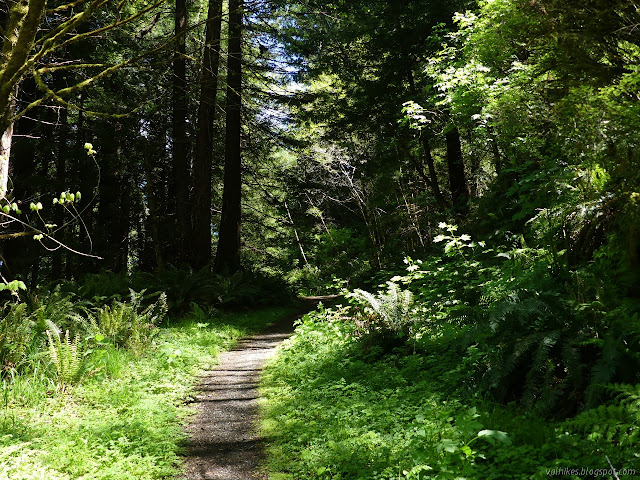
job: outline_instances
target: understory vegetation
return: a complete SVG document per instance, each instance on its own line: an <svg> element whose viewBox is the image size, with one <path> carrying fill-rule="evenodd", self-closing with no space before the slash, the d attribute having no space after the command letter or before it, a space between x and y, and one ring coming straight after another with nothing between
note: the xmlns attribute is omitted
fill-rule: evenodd
<svg viewBox="0 0 640 480"><path fill-rule="evenodd" d="M634 478L640 470L640 458L637 452L640 392L636 386L623 384L598 386L601 406L566 417L545 417L542 411L514 401L501 403L489 392L496 384L483 385L483 375L501 378L505 370L495 373L487 365L488 357L511 356L512 352L495 351L492 345L474 341L458 326L448 322L422 329L409 343L393 341L396 333L363 327L354 317L366 322L351 306L333 310L321 310L305 317L267 372L263 391L266 397L263 429L270 443L269 470L274 480L297 479L542 479L557 475L563 478ZM534 377L544 377L555 359L547 350L542 358L532 358L537 364L519 366L519 377L533 383L526 388L542 391L539 400L544 401L549 389L559 388L553 383L545 385ZM372 342L371 336L386 336L383 342ZM510 368L492 362L493 368ZM536 357L542 356L537 345ZM512 360L501 358L506 365Z"/></svg>
<svg viewBox="0 0 640 480"><path fill-rule="evenodd" d="M640 363L640 301L621 292L621 285L604 282L602 272L613 270L620 257L612 258L606 246L586 268L567 271L548 249L527 247L519 237L510 245L474 240L454 225L440 223L441 233L433 241L445 249L422 260L405 259L405 271L386 272L387 282L374 293L359 289L345 293L349 303L329 311L323 308L305 317L275 363L269 367L264 388L266 399L264 430L272 442L270 468L276 479L532 479L559 475L565 478L634 478L640 471L640 456L637 450L640 432L640 391L637 380Z"/></svg>
<svg viewBox="0 0 640 480"><path fill-rule="evenodd" d="M195 375L202 369L214 364L218 353L232 346L237 339L274 321L289 311L286 307L257 307L252 311L223 311L193 303L179 312L167 314L167 296L163 293L147 294L131 290L125 297L96 296L92 301L58 290L31 297L28 302L6 304L0 331L0 360L2 365L0 401L0 479L12 480L105 479L116 480L165 479L177 476L190 394L195 384ZM109 284L109 277L104 276L99 279L103 287ZM89 292L92 283L87 283L79 290Z"/></svg>

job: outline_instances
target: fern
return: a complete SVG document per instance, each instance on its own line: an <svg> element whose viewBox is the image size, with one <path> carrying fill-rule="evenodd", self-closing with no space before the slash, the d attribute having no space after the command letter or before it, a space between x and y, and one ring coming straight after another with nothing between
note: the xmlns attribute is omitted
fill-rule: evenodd
<svg viewBox="0 0 640 480"><path fill-rule="evenodd" d="M137 353L147 346L158 333L157 326L162 320L168 311L167 296L163 292L159 297L158 301L152 304L138 312L137 310L141 308L140 301L142 294L131 291L131 306L135 311L130 324L124 344L125 347Z"/></svg>
<svg viewBox="0 0 640 480"><path fill-rule="evenodd" d="M8 375L14 375L19 369L25 360L28 346L32 343L33 337L33 316L28 313L26 304L22 303L12 303L5 307L0 320L0 377Z"/></svg>
<svg viewBox="0 0 640 480"><path fill-rule="evenodd" d="M82 380L84 373L84 359L78 333L71 339L69 330L66 330L63 336L59 328L53 322L47 321L51 328L46 330L46 334L48 341L48 349L51 360L56 369L59 391L64 392Z"/></svg>
<svg viewBox="0 0 640 480"><path fill-rule="evenodd" d="M612 398L610 404L600 406L582 413L566 423L567 429L587 436L594 441L602 441L619 446L636 446L640 440L640 385L615 384L598 387Z"/></svg>
<svg viewBox="0 0 640 480"><path fill-rule="evenodd" d="M484 377L485 388L492 390L500 401L519 400L524 405L545 414L561 411L565 414L573 412L582 400L577 393L584 389L583 370L578 346L585 337L566 305L554 294L541 295L523 290L512 292L494 307L489 316L489 342L496 345Z"/></svg>
<svg viewBox="0 0 640 480"><path fill-rule="evenodd" d="M64 294L56 291L48 295L36 296L29 303L38 326L43 332L48 326L48 320L54 322L59 329L63 330L69 329L72 335L79 331L85 325L84 317L88 314L90 304L83 300L72 294Z"/></svg>
<svg viewBox="0 0 640 480"><path fill-rule="evenodd" d="M351 294L351 297L365 304L370 309L374 316L375 321L371 324L370 328L376 330L388 331L398 335L409 335L416 323L412 310L413 300L413 294L408 290L401 290L398 285L392 282L387 282L388 288L387 292L374 295L369 292L363 290L357 289Z"/></svg>
<svg viewBox="0 0 640 480"><path fill-rule="evenodd" d="M162 293L156 302L146 307L141 306L144 291L139 293L130 289L130 299L129 303L115 301L110 305L99 309L95 314L90 314L87 319L88 329L93 335L99 334L111 340L115 346L126 348L138 353L150 342L157 333L156 326L161 322L168 310L166 294Z"/></svg>

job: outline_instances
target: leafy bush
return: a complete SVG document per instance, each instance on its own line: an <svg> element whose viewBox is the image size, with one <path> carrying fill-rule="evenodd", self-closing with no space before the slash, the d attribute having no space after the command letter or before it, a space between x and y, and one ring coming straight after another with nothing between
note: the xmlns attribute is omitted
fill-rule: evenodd
<svg viewBox="0 0 640 480"><path fill-rule="evenodd" d="M85 372L85 366L83 350L80 344L80 338L77 333L71 341L69 330L65 330L64 335L53 322L49 322L50 329L45 330L48 341L48 351L52 362L56 369L58 384L58 390L62 392L66 391L73 385L80 382Z"/></svg>
<svg viewBox="0 0 640 480"><path fill-rule="evenodd" d="M171 267L152 273L140 273L131 278L131 288L139 291L145 289L150 292L165 292L169 310L176 313L184 313L193 301L203 305L215 303L218 291L215 278L206 267L196 272L192 272Z"/></svg>
<svg viewBox="0 0 640 480"><path fill-rule="evenodd" d="M47 292L37 293L28 298L27 302L32 312L38 328L41 333L48 328L48 322L53 322L61 331L70 330L72 334L80 332L83 327L83 320L94 305L89 301L84 299L73 293L64 292L57 289L51 292Z"/></svg>
<svg viewBox="0 0 640 480"><path fill-rule="evenodd" d="M89 274L84 277L79 285L78 294L88 300L106 302L114 300L120 300L127 297L129 290L129 279L125 273L115 273L108 271L96 274Z"/></svg>
<svg viewBox="0 0 640 480"><path fill-rule="evenodd" d="M321 310L305 317L265 374L266 407L264 429L269 436L270 478L276 480L345 478L367 480L433 480L461 478L497 480L507 478L518 480L546 479L554 468L608 468L607 457L619 469L640 469L640 461L637 457L639 391L637 385L619 385L608 388L609 404L562 421L541 417L531 408L498 404L491 398L465 389L470 372L455 345L456 337L445 337L439 329L421 339L429 351L408 355L387 354L371 362L369 354L358 339L349 309ZM530 309L532 304L516 307Z"/></svg>
<svg viewBox="0 0 640 480"><path fill-rule="evenodd" d="M25 303L7 303L2 310L0 321L0 377L4 377L8 375L14 375L20 368L26 360L26 354L33 341L33 336L34 320Z"/></svg>
<svg viewBox="0 0 640 480"><path fill-rule="evenodd" d="M414 293L414 323L408 322L407 333L415 340L414 345L422 351L432 347L432 336L453 338L452 348L462 353L461 364L468 374L465 383L471 390L488 392L499 402L515 401L546 415L568 416L587 406L597 406L601 395L595 386L613 382L635 383L640 380L640 321L638 303L629 299L622 302L620 292L612 291L597 266L569 272L559 265L560 251L555 255L547 249L529 248L523 238L514 238L511 245L488 246L482 242L474 242L469 235L457 234L457 227L442 223L445 233L434 239L444 244L444 254L418 260L406 259L407 273L390 278L392 282ZM358 290L354 296L368 303L372 315L365 317L365 330L373 330L367 324L384 323L381 318L394 318L383 311L385 302L393 305L393 294L385 299Z"/></svg>
<svg viewBox="0 0 640 480"><path fill-rule="evenodd" d="M281 280L267 277L258 273L246 271L240 271L230 276L211 273L209 269L205 268L196 272L190 272L186 270L168 269L151 274L141 274L134 276L131 283L134 289L138 288L158 292L165 292L170 311L177 314L184 314L189 308L191 304L237 306L277 304L287 296L288 290Z"/></svg>
<svg viewBox="0 0 640 480"><path fill-rule="evenodd" d="M477 465L489 451L501 450L510 444L509 435L501 430L488 428L479 411L453 398L452 384L443 379L441 373L456 369L455 360L446 356L389 355L372 362L355 334L356 326L349 320L349 309L327 310L320 309L304 318L273 364L269 366L265 377L267 402L264 428L270 436L271 479L348 478L365 480L452 478L459 476L478 479Z"/></svg>
<svg viewBox="0 0 640 480"><path fill-rule="evenodd" d="M519 400L527 407L533 407L542 412L558 411L558 406L567 414L573 413L582 399L581 394L586 386L584 378L585 368L581 360L579 347L588 337L585 330L566 304L556 295L523 290L511 292L508 296L490 306L487 320L491 331L485 338L489 350L484 365L484 387L492 391L499 401Z"/></svg>
<svg viewBox="0 0 640 480"><path fill-rule="evenodd" d="M149 344L158 332L156 327L162 320L167 312L166 295L161 294L157 301L146 307L141 306L144 292L137 293L131 290L129 302L114 301L111 305L101 308L95 313L90 313L87 320L89 329L93 336L106 337L116 345L131 350L136 353L140 353L144 347Z"/></svg>
<svg viewBox="0 0 640 480"><path fill-rule="evenodd" d="M389 336L407 339L414 332L417 321L416 315L412 308L413 304L413 293L408 290L401 290L397 283L387 282L387 291L375 295L361 289L357 289L349 296L365 306L365 314L360 316L360 325L367 334L372 334L384 337Z"/></svg>

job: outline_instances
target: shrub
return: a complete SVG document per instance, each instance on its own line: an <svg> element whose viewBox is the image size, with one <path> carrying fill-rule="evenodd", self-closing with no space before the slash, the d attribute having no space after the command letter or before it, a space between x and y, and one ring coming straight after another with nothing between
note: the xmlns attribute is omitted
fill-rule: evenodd
<svg viewBox="0 0 640 480"><path fill-rule="evenodd" d="M1 313L0 324L0 377L4 377L8 375L13 375L18 371L25 361L27 351L33 340L33 333L34 321L33 317L29 312L26 304L22 303L8 303L4 307Z"/></svg>
<svg viewBox="0 0 640 480"><path fill-rule="evenodd" d="M368 342L387 350L403 345L415 332L417 321L413 307L413 294L408 290L403 290L396 284L392 282L387 282L387 292L381 292L376 295L360 289L356 289L349 296L364 306L364 310L360 316L357 325L368 338Z"/></svg>
<svg viewBox="0 0 640 480"><path fill-rule="evenodd" d="M54 323L49 321L50 329L46 330L48 342L48 351L52 362L56 369L58 384L58 391L65 392L73 385L80 382L84 374L85 366L83 350L80 344L80 338L77 333L71 340L69 330L65 331L64 335Z"/></svg>
<svg viewBox="0 0 640 480"><path fill-rule="evenodd" d="M144 347L148 345L158 332L155 327L163 320L168 308L165 294L161 294L157 301L146 307L141 306L144 292L138 293L130 290L130 302L113 301L111 305L99 309L88 316L88 329L94 337L99 335L108 338L117 346L129 349L136 353L140 353Z"/></svg>

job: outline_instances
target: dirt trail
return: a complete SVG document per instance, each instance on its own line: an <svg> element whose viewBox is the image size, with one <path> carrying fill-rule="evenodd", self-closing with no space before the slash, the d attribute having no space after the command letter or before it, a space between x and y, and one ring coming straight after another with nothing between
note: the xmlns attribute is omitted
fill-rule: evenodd
<svg viewBox="0 0 640 480"><path fill-rule="evenodd" d="M196 415L186 429L189 437L183 475L178 478L184 480L260 480L268 478L259 471L263 456L263 445L257 431L258 411L258 387L260 375L265 362L275 353L278 345L292 334L294 319L315 306L318 301L326 301L336 297L312 297L304 300L304 305L299 314L290 316L272 325L260 334L240 341L233 350L221 354L219 363L214 370L203 372L195 399Z"/></svg>

